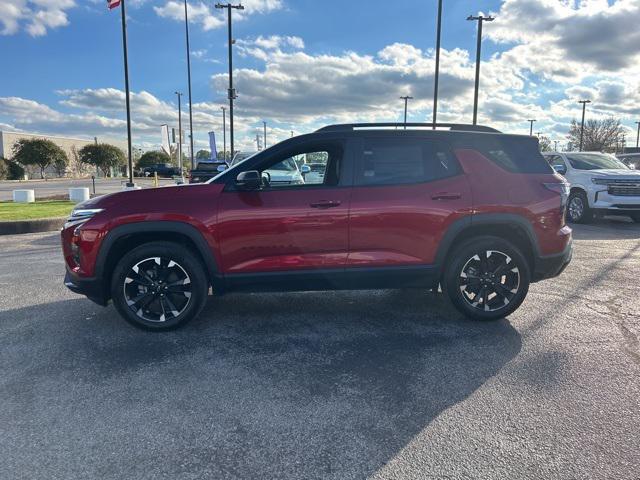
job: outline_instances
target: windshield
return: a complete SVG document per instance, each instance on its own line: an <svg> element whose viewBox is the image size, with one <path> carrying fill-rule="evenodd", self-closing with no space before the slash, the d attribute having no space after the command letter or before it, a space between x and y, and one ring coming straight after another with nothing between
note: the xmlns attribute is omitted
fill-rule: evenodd
<svg viewBox="0 0 640 480"><path fill-rule="evenodd" d="M569 154L567 157L572 167L579 170L613 169L629 169L624 163L612 156L605 154Z"/></svg>
<svg viewBox="0 0 640 480"><path fill-rule="evenodd" d="M288 158L268 168L268 170L270 170L292 172L297 170L296 164L292 158Z"/></svg>
<svg viewBox="0 0 640 480"><path fill-rule="evenodd" d="M258 153L259 152L249 152L245 153L239 152L241 153L237 153L234 157L231 165L234 166L240 163L241 162L246 160L252 157Z"/></svg>
<svg viewBox="0 0 640 480"><path fill-rule="evenodd" d="M217 171L217 170L220 165L225 165L222 163L208 163L202 162L197 164L196 170L205 171Z"/></svg>

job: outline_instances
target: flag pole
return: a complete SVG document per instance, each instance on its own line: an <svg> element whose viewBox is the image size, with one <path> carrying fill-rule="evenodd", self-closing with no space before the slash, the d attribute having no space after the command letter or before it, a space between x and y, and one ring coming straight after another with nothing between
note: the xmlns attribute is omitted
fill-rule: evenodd
<svg viewBox="0 0 640 480"><path fill-rule="evenodd" d="M122 23L123 44L124 58L125 89L126 97L127 130L128 156L129 182L126 187L134 187L133 176L132 151L131 124L130 99L129 74L128 69L128 54L127 43L126 20L125 0L120 0L121 7Z"/></svg>

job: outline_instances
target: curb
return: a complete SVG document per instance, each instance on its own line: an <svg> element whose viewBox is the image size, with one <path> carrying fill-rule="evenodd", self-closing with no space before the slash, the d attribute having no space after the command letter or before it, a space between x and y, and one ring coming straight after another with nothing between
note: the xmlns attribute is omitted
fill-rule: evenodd
<svg viewBox="0 0 640 480"><path fill-rule="evenodd" d="M16 221L0 221L0 235L9 235L44 232L60 230L68 217L55 217L57 218L39 219Z"/></svg>

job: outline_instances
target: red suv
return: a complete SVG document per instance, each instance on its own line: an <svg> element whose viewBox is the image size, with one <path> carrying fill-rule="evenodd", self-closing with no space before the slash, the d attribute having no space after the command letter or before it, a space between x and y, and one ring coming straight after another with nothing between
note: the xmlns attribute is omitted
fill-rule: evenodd
<svg viewBox="0 0 640 480"><path fill-rule="evenodd" d="M122 192L94 198L76 207L61 233L67 271L64 284L103 306L111 299L122 316L136 326L154 330L174 328L197 316L205 305L210 288L215 295L231 291L261 291L402 288L437 289L439 284L458 310L473 319L496 319L511 314L524 300L530 283L560 274L572 257L571 230L563 218L569 187L540 154L536 137L507 135L483 126L432 124L353 124L328 126L310 134L289 139L250 157L205 183Z"/></svg>

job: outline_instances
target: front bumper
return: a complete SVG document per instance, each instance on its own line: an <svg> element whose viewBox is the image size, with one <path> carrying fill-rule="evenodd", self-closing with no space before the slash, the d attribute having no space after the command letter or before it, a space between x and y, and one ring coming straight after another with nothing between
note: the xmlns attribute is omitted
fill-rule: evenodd
<svg viewBox="0 0 640 480"><path fill-rule="evenodd" d="M596 191L591 193L592 198L590 198L590 207L595 210L628 211L640 211L640 196L636 195L614 195L609 193L607 189Z"/></svg>
<svg viewBox="0 0 640 480"><path fill-rule="evenodd" d="M542 280L555 277L561 274L571 261L573 252L573 243L571 239L564 251L558 254L542 256L536 258L534 272L532 278L532 282L536 282Z"/></svg>
<svg viewBox="0 0 640 480"><path fill-rule="evenodd" d="M108 305L109 297L106 292L102 281L95 278L85 278L79 277L68 270L67 270L65 275L64 282L65 286L74 293L84 295L89 299L99 305L104 306Z"/></svg>

